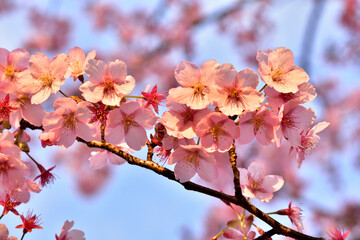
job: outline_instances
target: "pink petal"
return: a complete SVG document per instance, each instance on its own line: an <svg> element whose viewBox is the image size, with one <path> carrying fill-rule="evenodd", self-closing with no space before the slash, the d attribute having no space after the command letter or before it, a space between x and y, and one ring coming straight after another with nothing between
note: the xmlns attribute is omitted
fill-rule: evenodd
<svg viewBox="0 0 360 240"><path fill-rule="evenodd" d="M119 125L112 127L108 126L106 129L106 132L105 139L109 142L113 144L117 144L123 140L125 136L125 132L124 127L123 125Z"/></svg>
<svg viewBox="0 0 360 240"><path fill-rule="evenodd" d="M10 64L14 66L16 70L21 71L26 70L29 63L30 56L29 52L24 49L18 48L9 53L8 59L8 63L10 66Z"/></svg>
<svg viewBox="0 0 360 240"><path fill-rule="evenodd" d="M8 49L0 48L0 65L4 67L6 67L8 64L8 59L9 51L7 50ZM1 70L0 73L2 72Z"/></svg>
<svg viewBox="0 0 360 240"><path fill-rule="evenodd" d="M21 108L21 110L23 118L32 124L36 126L40 126L42 125L42 121L46 115L46 113L41 104L37 105L28 103L25 103Z"/></svg>
<svg viewBox="0 0 360 240"><path fill-rule="evenodd" d="M198 175L204 180L209 182L216 178L217 176L217 171L215 162L216 162L214 158L211 155L210 158L209 160L207 159L206 160L202 159L199 160L199 165L197 171ZM213 160L209 161L211 159Z"/></svg>
<svg viewBox="0 0 360 240"><path fill-rule="evenodd" d="M125 63L119 60L114 61L116 62L108 62L106 66L108 71L113 78L114 78L115 82L123 82L127 75L127 67Z"/></svg>
<svg viewBox="0 0 360 240"><path fill-rule="evenodd" d="M75 46L74 48L69 49L68 54L68 55L71 59L79 61L79 63L84 63L85 59L85 54L83 50L79 47Z"/></svg>
<svg viewBox="0 0 360 240"><path fill-rule="evenodd" d="M51 93L51 88L47 87L42 87L41 90L34 94L31 99L31 104L40 104L48 99Z"/></svg>
<svg viewBox="0 0 360 240"><path fill-rule="evenodd" d="M256 88L259 82L258 75L252 70L248 68L239 72L236 76L236 81L238 84L238 86L243 88L245 87L249 87Z"/></svg>
<svg viewBox="0 0 360 240"><path fill-rule="evenodd" d="M90 167L93 169L99 169L104 168L107 162L107 152L102 150L99 151L90 153L92 155L89 159L90 163Z"/></svg>
<svg viewBox="0 0 360 240"><path fill-rule="evenodd" d="M275 175L268 175L264 177L264 179L262 187L264 189L268 192L273 192L277 191L282 188L283 184L284 186L284 181L283 177Z"/></svg>
<svg viewBox="0 0 360 240"><path fill-rule="evenodd" d="M111 163L115 165L120 165L126 162L126 160L121 157L118 156L110 152L108 152L108 158Z"/></svg>
<svg viewBox="0 0 360 240"><path fill-rule="evenodd" d="M223 233L224 238L231 239L239 239L243 238L243 234L242 234L239 232L233 229L229 228L230 229L226 229Z"/></svg>
<svg viewBox="0 0 360 240"><path fill-rule="evenodd" d="M190 62L184 61L183 61L176 67L175 72L175 77L178 83L185 87L187 87L192 86L194 82L198 81L201 77L199 68L194 64Z"/></svg>
<svg viewBox="0 0 360 240"><path fill-rule="evenodd" d="M90 59L88 65L87 64L85 68L85 72L89 77L89 81L91 81L93 83L98 83L98 84L102 82L105 72L105 66L106 66L105 62L104 62L100 60Z"/></svg>
<svg viewBox="0 0 360 240"><path fill-rule="evenodd" d="M93 103L97 103L98 102L102 99L103 95L103 88L97 84L95 84L92 82L88 81L81 85L79 88L82 93L82 94L86 100Z"/></svg>
<svg viewBox="0 0 360 240"><path fill-rule="evenodd" d="M36 54L31 56L30 59L29 64L29 68L31 72L31 74L35 76L35 77L39 77L45 69L49 67L51 60L45 55L41 53L37 52Z"/></svg>
<svg viewBox="0 0 360 240"><path fill-rule="evenodd" d="M196 167L194 162L192 161L188 161L185 159L178 161L174 168L175 178L179 180L181 183L189 181L195 174L196 172Z"/></svg>
<svg viewBox="0 0 360 240"><path fill-rule="evenodd" d="M96 132L94 125L86 124L82 122L77 122L76 128L76 132L77 136L78 136L83 139L87 141L91 141L94 140L94 136Z"/></svg>
<svg viewBox="0 0 360 240"><path fill-rule="evenodd" d="M75 141L76 136L72 130L66 128L62 128L59 132L58 134L59 138L57 142L57 145L67 148L71 146Z"/></svg>
<svg viewBox="0 0 360 240"><path fill-rule="evenodd" d="M52 76L56 79L64 79L65 74L69 66L69 59L67 55L65 54L57 54L53 59L50 64L50 72Z"/></svg>
<svg viewBox="0 0 360 240"><path fill-rule="evenodd" d="M253 124L241 124L240 127L240 137L236 140L241 144L247 144L251 142L255 137L254 131L254 127Z"/></svg>
<svg viewBox="0 0 360 240"><path fill-rule="evenodd" d="M131 148L138 151L139 150L146 144L147 138L145 129L141 126L131 126L129 130L125 135L125 141L128 145Z"/></svg>

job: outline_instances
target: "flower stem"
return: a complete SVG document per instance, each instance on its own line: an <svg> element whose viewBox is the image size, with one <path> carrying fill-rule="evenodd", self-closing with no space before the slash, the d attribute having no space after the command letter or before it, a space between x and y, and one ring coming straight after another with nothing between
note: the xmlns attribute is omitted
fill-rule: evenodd
<svg viewBox="0 0 360 240"><path fill-rule="evenodd" d="M3 213L0 217L0 220L3 218L4 214Z"/></svg>
<svg viewBox="0 0 360 240"><path fill-rule="evenodd" d="M60 90L58 91L64 96L68 98L68 95L67 95L63 92Z"/></svg>
<svg viewBox="0 0 360 240"><path fill-rule="evenodd" d="M136 96L128 95L123 96L126 98L135 98L144 99L144 97L142 96Z"/></svg>
<svg viewBox="0 0 360 240"><path fill-rule="evenodd" d="M200 143L200 137L198 137L197 141L197 145L201 144Z"/></svg>
<svg viewBox="0 0 360 240"><path fill-rule="evenodd" d="M227 229L229 228L227 227L225 228L218 233L218 234L211 238L211 240L217 240L218 238L218 236L219 238L221 234Z"/></svg>
<svg viewBox="0 0 360 240"><path fill-rule="evenodd" d="M259 91L260 92L262 92L267 85L266 83Z"/></svg>
<svg viewBox="0 0 360 240"><path fill-rule="evenodd" d="M23 234L20 240L23 240L24 237L27 232L23 231Z"/></svg>

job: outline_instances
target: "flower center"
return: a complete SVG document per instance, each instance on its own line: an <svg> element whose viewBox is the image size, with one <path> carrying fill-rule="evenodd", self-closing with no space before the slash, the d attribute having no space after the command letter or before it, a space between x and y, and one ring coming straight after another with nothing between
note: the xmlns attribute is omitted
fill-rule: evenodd
<svg viewBox="0 0 360 240"><path fill-rule="evenodd" d="M43 85L50 87L52 86L52 84L55 80L55 78L48 72L42 72L42 73L39 78L39 80L43 82Z"/></svg>
<svg viewBox="0 0 360 240"><path fill-rule="evenodd" d="M262 117L261 116L257 116L251 121L253 121L254 129L254 133L256 134L259 130L262 125L264 125L264 121Z"/></svg>
<svg viewBox="0 0 360 240"><path fill-rule="evenodd" d="M4 73L7 79L11 80L9 81L14 81L15 79L15 70L14 66L10 65L7 65L5 69Z"/></svg>
<svg viewBox="0 0 360 240"><path fill-rule="evenodd" d="M75 113L73 112L69 113L71 114L65 115L66 114L62 115L62 116L64 120L63 127L64 125L64 128L71 130L73 132L75 132L76 124L77 120L76 122Z"/></svg>
<svg viewBox="0 0 360 240"><path fill-rule="evenodd" d="M207 133L212 135L214 139L214 142L218 142L219 140L219 136L224 135L225 135L226 132L221 128L223 124L219 123L218 123L216 124L212 127L212 128L207 131Z"/></svg>
<svg viewBox="0 0 360 240"><path fill-rule="evenodd" d="M275 68L275 69L271 71L270 75L274 83L275 82L281 82L283 80L284 72L278 67Z"/></svg>

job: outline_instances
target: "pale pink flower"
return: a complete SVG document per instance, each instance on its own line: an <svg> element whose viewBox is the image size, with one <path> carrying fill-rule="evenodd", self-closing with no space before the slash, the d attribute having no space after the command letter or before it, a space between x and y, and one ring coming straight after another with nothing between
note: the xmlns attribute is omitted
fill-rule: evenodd
<svg viewBox="0 0 360 240"><path fill-rule="evenodd" d="M73 226L74 225L74 221L69 222L67 219L64 224L62 228L61 232L59 236L56 234L55 236L56 240L85 240L84 235L85 235L83 231L75 229L71 230L70 230Z"/></svg>
<svg viewBox="0 0 360 240"><path fill-rule="evenodd" d="M186 61L182 61L175 69L175 77L178 83L182 85L181 87L173 88L169 90L169 95L173 96L173 100L179 103L184 104L193 109L202 109L207 107L211 103L211 99L209 99L210 88L214 83L216 78L220 78L219 72L220 68L220 64L214 60L210 60L202 64L200 69L194 64Z"/></svg>
<svg viewBox="0 0 360 240"><path fill-rule="evenodd" d="M314 122L316 117L314 112L311 108L307 108L300 106L298 100L292 100L284 104L280 109L279 116L282 133L291 143L296 144L296 140L294 141L294 137L296 139L299 133L305 130Z"/></svg>
<svg viewBox="0 0 360 240"><path fill-rule="evenodd" d="M298 205L292 206L292 202L291 200L287 209L283 209L279 210L276 212L274 213L281 215L287 215L292 223L296 227L298 231L303 232L304 228L301 214L302 214L302 210Z"/></svg>
<svg viewBox="0 0 360 240"><path fill-rule="evenodd" d="M0 240L18 240L18 238L11 236L13 237L7 237L9 236L9 232L6 226L7 225L5 225L1 223L0 224Z"/></svg>
<svg viewBox="0 0 360 240"><path fill-rule="evenodd" d="M26 175L28 167L20 160L21 155L20 150L18 146L14 145L14 137L12 133L8 132L4 132L0 134L0 194L5 192L10 191L23 186L24 182L24 175Z"/></svg>
<svg viewBox="0 0 360 240"><path fill-rule="evenodd" d="M237 141L241 144L246 144L251 142L255 137L260 144L264 145L268 145L276 140L276 132L279 127L279 119L277 115L271 111L267 110L267 104L261 106L258 110L251 112L247 111L240 116L239 121L239 125L241 134Z"/></svg>
<svg viewBox="0 0 360 240"><path fill-rule="evenodd" d="M121 142L124 138L129 147L135 150L140 150L146 144L147 138L145 129L149 129L154 126L157 119L152 110L141 107L140 104L134 101L130 101L120 105L120 107L110 112L108 116L108 126L106 129L106 140L113 143L117 143Z"/></svg>
<svg viewBox="0 0 360 240"><path fill-rule="evenodd" d="M43 122L44 132L40 135L40 139L44 139L43 135L49 136L49 132L52 132L52 139L49 139L52 143L66 148L71 146L74 142L77 136L85 140L89 141L93 140L93 137L96 131L94 126L89 124L88 123L92 115L88 108L91 104L84 101L77 104L73 99L69 98L57 98L54 102L54 111L50 113L44 118Z"/></svg>
<svg viewBox="0 0 360 240"><path fill-rule="evenodd" d="M264 89L264 91L267 96L267 101L269 105L269 106L273 111L278 112L281 106L291 100L296 100L300 102L298 103L305 103L313 101L316 98L317 94L315 89L310 83L306 82L304 83L303 83L298 86L299 90L295 93L290 92L288 93L283 93L279 92L272 88L268 86Z"/></svg>
<svg viewBox="0 0 360 240"><path fill-rule="evenodd" d="M95 151L91 152L91 156L89 159L90 163L90 167L93 169L99 169L105 167L106 164L108 160L112 164L116 165L120 165L126 162L126 160L116 155L115 154L105 150L97 150L99 151ZM122 143L116 145L119 149L127 153L132 153L135 151L131 149L130 149L126 143Z"/></svg>
<svg viewBox="0 0 360 240"><path fill-rule="evenodd" d="M197 124L195 132L196 132L197 136L201 138L201 143L203 147L207 150L211 152L218 150L218 151L223 152L227 151L231 148L234 139L238 138L240 135L240 131L239 127L235 125L235 123L224 114L217 112L213 112L208 114Z"/></svg>
<svg viewBox="0 0 360 240"><path fill-rule="evenodd" d="M159 121L165 126L168 134L175 137L180 138L191 138L196 137L195 129L200 120L211 111L208 108L197 110L192 109L184 104L180 104L174 101L169 94L166 104L170 111L167 111L163 113L162 117Z"/></svg>
<svg viewBox="0 0 360 240"><path fill-rule="evenodd" d="M247 69L243 70L238 73L234 67L230 64L223 64L221 70L223 78L217 78L215 82L216 86L212 91L211 98L218 107L221 112L228 116L239 115L245 110L254 111L259 107L264 98L263 94L259 92L256 88L258 84L258 76L251 69Z"/></svg>
<svg viewBox="0 0 360 240"><path fill-rule="evenodd" d="M294 93L298 91L298 86L303 83L308 81L309 77L305 71L301 68L295 65L294 64L293 54L291 50L284 47L280 47L273 50L269 49L265 52L259 50L256 58L259 63L259 67L258 71L261 78L267 85L273 88L279 92L286 93L290 92Z"/></svg>
<svg viewBox="0 0 360 240"><path fill-rule="evenodd" d="M329 232L328 234L330 238L329 240L344 240L349 236L351 232L349 231L348 230L345 234L344 231L344 230L337 227L333 227Z"/></svg>
<svg viewBox="0 0 360 240"><path fill-rule="evenodd" d="M65 79L72 77L73 77L74 81L81 75L82 75L86 72L84 70L90 59L94 59L96 55L96 50L94 50L89 53L88 53L86 57L84 52L81 48L77 47L73 47L75 48L71 48L68 52L68 55L70 64L65 75Z"/></svg>
<svg viewBox="0 0 360 240"><path fill-rule="evenodd" d="M254 231L249 231L252 226L253 219L253 215L249 215L249 216L243 219L242 221L237 219L229 221L227 224L228 227L223 233L224 238L228 239L239 240L251 240L255 238L256 234Z"/></svg>
<svg viewBox="0 0 360 240"><path fill-rule="evenodd" d="M284 183L284 179L280 176L274 175L265 175L264 170L264 166L260 163L255 161L250 164L247 171L247 169L241 168L239 169L240 173L240 182L243 196L251 198L256 198L262 202L269 202L273 196L273 192L277 191L282 187Z"/></svg>
<svg viewBox="0 0 360 240"><path fill-rule="evenodd" d="M316 134L322 131L329 126L330 123L324 121L319 123L306 131L303 131L299 134L293 137L292 146L290 150L290 152L294 151L296 153L297 167L300 168L302 163L305 158L317 144L320 140L320 137Z"/></svg>
<svg viewBox="0 0 360 240"><path fill-rule="evenodd" d="M21 119L24 119L30 123L36 126L40 126L42 125L42 121L46 114L46 113L41 104L32 104L31 101L31 94L22 92L20 89L17 89L13 88L13 91L9 91L11 92L11 103L14 107L18 108L10 115L10 121L11 125L17 128L19 128Z"/></svg>
<svg viewBox="0 0 360 240"><path fill-rule="evenodd" d="M30 56L29 52L23 49L19 48L14 50L10 52L4 48L0 48L0 81L5 81L9 82L16 83L19 77L19 73L27 69L29 62Z"/></svg>
<svg viewBox="0 0 360 240"><path fill-rule="evenodd" d="M18 86L23 92L33 94L31 98L31 104L39 104L43 102L48 99L50 95L58 92L60 88L65 82L64 76L68 68L69 64L68 58L66 54L58 54L51 60L43 54L38 52L30 57L29 69L18 80L19 85Z"/></svg>
<svg viewBox="0 0 360 240"><path fill-rule="evenodd" d="M188 182L197 172L201 179L206 181L210 181L216 178L217 174L216 165L216 161L214 157L205 150L202 146L196 145L190 145L186 146L180 145L171 155L169 159L168 164L176 164L174 170L175 178L181 182Z"/></svg>
<svg viewBox="0 0 360 240"><path fill-rule="evenodd" d="M135 79L131 76L127 74L127 68L125 63L117 59L115 62L110 62L106 63L100 60L91 59L86 67L85 72L89 76L89 80L80 86L80 90L85 99L90 102L95 103L102 101L104 105L118 106L120 105L120 101L125 95L130 93L135 86Z"/></svg>

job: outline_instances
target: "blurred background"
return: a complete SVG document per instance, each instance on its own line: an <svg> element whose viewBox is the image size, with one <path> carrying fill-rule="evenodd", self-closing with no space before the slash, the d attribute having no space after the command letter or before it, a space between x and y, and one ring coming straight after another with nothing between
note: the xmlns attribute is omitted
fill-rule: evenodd
<svg viewBox="0 0 360 240"><path fill-rule="evenodd" d="M317 99L306 106L314 109L317 116L316 122L328 121L332 124L321 134L321 141L304 162L300 170L296 169L296 160L288 157L288 148L263 147L255 142L237 148L239 167L246 167L255 159L262 159L267 166L267 173L280 175L285 178L285 185L269 204L262 204L256 200L252 202L267 213L287 207L291 199L294 204L302 203L305 233L318 236L325 236L330 226L335 224L353 232L348 239L360 239L360 66L360 1L356 0L172 0L125 1L119 0L32 0L0 0L0 47L12 50L19 47L27 49L31 54L39 51L51 57L59 53L67 53L70 48L77 46L87 52L97 50L96 58L107 61L119 59L127 63L129 75L135 76L137 86L132 95L140 94L149 85L157 84L161 93L177 85L174 76L174 69L183 59L199 65L212 58L221 63L232 63L238 71L249 67L257 71L256 50L283 46L294 51L295 64L305 69L310 76L310 82L317 89ZM59 234L65 220L75 220L74 228L84 231L87 240L104 239L154 239L159 240L178 239L184 240L209 239L226 226L226 222L235 216L221 201L195 192L186 191L178 184L147 170L126 164L119 166L110 165L98 171L90 169L88 159L91 151L76 143L65 151L58 147L42 148L38 140L39 131L31 131L31 155L48 168L56 164L55 172L57 179L53 185L44 189L40 194L33 194L29 203L19 207L19 213L25 213L30 208L37 214L41 214L43 230L35 230L24 238L30 240L55 239L54 234ZM21 237L22 231L13 227L22 223L16 215L9 214L1 220L8 226L11 236ZM80 83L68 79L62 90L68 94L77 95ZM292 227L287 217L274 217L283 223ZM43 104L47 111L52 111L52 101ZM135 155L145 159L146 148ZM256 220L256 224L265 230L270 228ZM275 235L272 239L287 239Z"/></svg>

